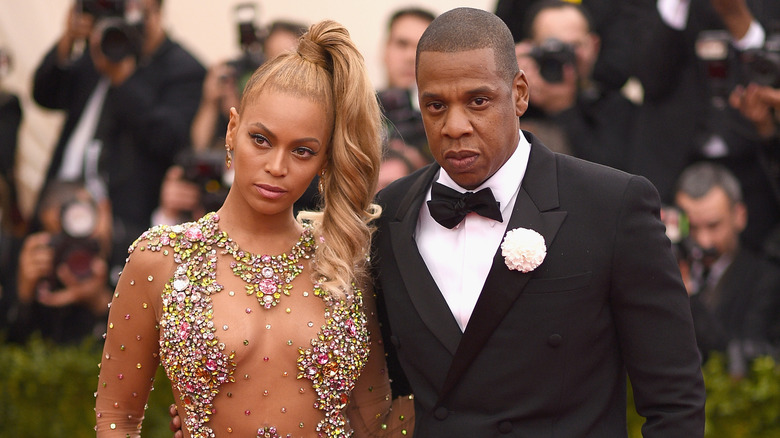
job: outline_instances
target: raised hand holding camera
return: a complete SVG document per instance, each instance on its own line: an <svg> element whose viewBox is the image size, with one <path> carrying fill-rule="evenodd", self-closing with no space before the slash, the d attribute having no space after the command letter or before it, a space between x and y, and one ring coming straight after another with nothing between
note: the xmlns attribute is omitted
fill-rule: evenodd
<svg viewBox="0 0 780 438"><path fill-rule="evenodd" d="M578 81L574 57L566 55L560 56L560 52L556 55L546 52L539 46L534 45L529 42L521 42L516 45L516 54L519 68L526 73L531 89L530 105L539 109L550 115L557 114L571 107L576 103L578 88Z"/></svg>

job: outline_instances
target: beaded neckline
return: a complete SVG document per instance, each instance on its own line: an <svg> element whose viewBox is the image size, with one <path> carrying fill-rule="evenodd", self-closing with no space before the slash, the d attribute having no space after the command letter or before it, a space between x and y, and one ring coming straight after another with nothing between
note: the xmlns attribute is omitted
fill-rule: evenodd
<svg viewBox="0 0 780 438"><path fill-rule="evenodd" d="M229 237L225 231L220 230L216 243L217 247L223 248L222 255L231 255L234 259L230 264L230 268L235 275L246 283L245 288L247 295L255 295L258 301L265 309L269 309L279 304L282 295L289 296L292 288L291 282L304 270L302 259L310 259L314 250L314 240L310 226L305 226L299 239L289 252L273 256L267 254L257 255L240 249L239 245ZM212 219L215 223L219 221L219 217L215 214Z"/></svg>

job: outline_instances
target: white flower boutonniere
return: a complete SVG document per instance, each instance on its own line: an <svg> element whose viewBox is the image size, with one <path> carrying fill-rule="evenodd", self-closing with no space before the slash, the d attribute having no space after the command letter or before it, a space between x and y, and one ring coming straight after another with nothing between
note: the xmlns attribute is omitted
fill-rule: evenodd
<svg viewBox="0 0 780 438"><path fill-rule="evenodd" d="M518 270L524 273L530 272L541 265L546 255L546 247L544 239L538 232L530 229L521 228L517 228L507 232L501 246L502 251L507 267L512 270Z"/></svg>

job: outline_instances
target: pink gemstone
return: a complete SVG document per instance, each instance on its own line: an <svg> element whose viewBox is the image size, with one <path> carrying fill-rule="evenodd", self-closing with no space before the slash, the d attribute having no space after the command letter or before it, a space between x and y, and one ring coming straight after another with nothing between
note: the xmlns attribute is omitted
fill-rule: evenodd
<svg viewBox="0 0 780 438"><path fill-rule="evenodd" d="M187 239L191 241L200 240L202 239L203 235L200 229L196 227L192 227L188 229L187 229L184 234Z"/></svg>
<svg viewBox="0 0 780 438"><path fill-rule="evenodd" d="M276 282L271 279L265 279L260 282L258 286L261 291L265 294L272 294L277 291L277 287Z"/></svg>
<svg viewBox="0 0 780 438"><path fill-rule="evenodd" d="M323 353L318 356L318 360L317 360L319 364L323 364L327 363L329 359L327 354Z"/></svg>
<svg viewBox="0 0 780 438"><path fill-rule="evenodd" d="M245 410L245 415L248 416L249 416L251 412L249 411L251 410Z"/></svg>
<svg viewBox="0 0 780 438"><path fill-rule="evenodd" d="M216 361L213 359L209 359L206 363L206 368L213 371L214 370L216 369L217 365Z"/></svg>
<svg viewBox="0 0 780 438"><path fill-rule="evenodd" d="M357 334L357 330L354 323L351 319L345 321L345 325L347 326L348 333L353 336Z"/></svg>

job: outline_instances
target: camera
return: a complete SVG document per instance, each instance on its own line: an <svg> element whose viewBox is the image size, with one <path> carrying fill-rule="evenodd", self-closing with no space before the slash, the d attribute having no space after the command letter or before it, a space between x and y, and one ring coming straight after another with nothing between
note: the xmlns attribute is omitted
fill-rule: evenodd
<svg viewBox="0 0 780 438"><path fill-rule="evenodd" d="M142 12L136 8L127 8L131 0L79 0L81 12L95 16L96 24L101 30L100 47L103 54L112 62L118 62L130 56L138 58L141 53L143 43L144 25Z"/></svg>
<svg viewBox="0 0 780 438"><path fill-rule="evenodd" d="M243 3L237 5L234 10L234 15L238 30L239 42L243 54L238 58L227 63L232 68L233 74L239 94L242 92L245 84L257 68L264 63L265 59L263 51L263 45L266 36L264 31L256 26L257 14L257 5L250 3ZM224 76L223 80L229 79Z"/></svg>
<svg viewBox="0 0 780 438"><path fill-rule="evenodd" d="M743 68L742 70L745 83L754 83L775 88L780 87L780 32L769 36L766 40L764 46L758 49L747 50L741 53L740 58Z"/></svg>
<svg viewBox="0 0 780 438"><path fill-rule="evenodd" d="M543 79L549 83L559 83L563 81L563 71L565 65L574 65L576 61L576 56L573 46L551 37L540 44L532 48L530 55L536 62L539 68L539 72Z"/></svg>
<svg viewBox="0 0 780 438"><path fill-rule="evenodd" d="M217 150L209 150L200 152L187 151L177 158L177 162L184 170L184 179L197 185L201 192L201 204L206 212L218 210L224 202L232 182L226 169L225 162L225 152Z"/></svg>
<svg viewBox="0 0 780 438"><path fill-rule="evenodd" d="M704 68L704 73L710 87L713 98L724 102L735 85L739 84L746 85L750 83L773 87L780 87L780 33L770 34L761 48L747 50L739 52L732 48L730 34L725 30L701 31L696 42L696 53Z"/></svg>
<svg viewBox="0 0 780 438"><path fill-rule="evenodd" d="M60 213L61 232L53 236L51 242L54 251L54 271L52 275L51 284L56 284L56 268L64 263L77 278L83 279L92 276L92 262L100 253L100 243L92 236L97 226L98 218L97 207L93 202L79 199L74 199L62 205Z"/></svg>

